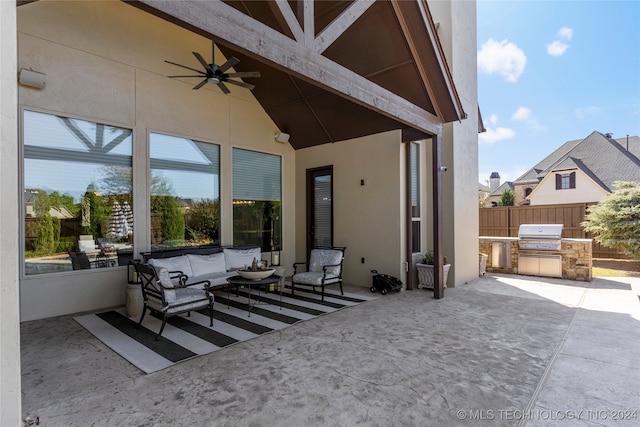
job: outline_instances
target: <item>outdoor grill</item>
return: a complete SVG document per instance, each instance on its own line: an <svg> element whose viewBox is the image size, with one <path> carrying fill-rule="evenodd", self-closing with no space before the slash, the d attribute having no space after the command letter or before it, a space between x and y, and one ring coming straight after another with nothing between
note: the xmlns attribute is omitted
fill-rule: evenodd
<svg viewBox="0 0 640 427"><path fill-rule="evenodd" d="M561 237L563 226L562 224L522 224L519 228L518 239L519 237L519 246L520 250L553 251L560 251L561 247Z"/></svg>
<svg viewBox="0 0 640 427"><path fill-rule="evenodd" d="M518 239L519 248L518 263L518 269L520 274L524 274L540 276L562 277L562 266L561 239L563 224L523 224L519 226Z"/></svg>

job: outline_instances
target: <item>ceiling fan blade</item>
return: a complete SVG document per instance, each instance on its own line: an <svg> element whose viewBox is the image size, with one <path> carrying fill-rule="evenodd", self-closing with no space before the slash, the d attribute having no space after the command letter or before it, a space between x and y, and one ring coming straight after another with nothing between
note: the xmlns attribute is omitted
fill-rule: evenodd
<svg viewBox="0 0 640 427"><path fill-rule="evenodd" d="M176 63L166 60L164 62L181 67L195 72L200 73L203 75L205 75L206 74L201 71L203 70L198 70L187 66Z"/></svg>
<svg viewBox="0 0 640 427"><path fill-rule="evenodd" d="M212 73L214 72L212 68L211 67L198 52L192 52L193 54L198 60L204 68Z"/></svg>
<svg viewBox="0 0 640 427"><path fill-rule="evenodd" d="M231 57L230 59L217 69L223 73L227 70L235 65L241 61L239 59L235 57Z"/></svg>
<svg viewBox="0 0 640 427"><path fill-rule="evenodd" d="M236 85L250 90L254 89L255 86L250 84L238 81L230 80L226 80L226 83L228 83Z"/></svg>
<svg viewBox="0 0 640 427"><path fill-rule="evenodd" d="M209 82L207 81L209 80L205 79L204 80L195 86L194 85L193 90L196 90L200 88Z"/></svg>
<svg viewBox="0 0 640 427"><path fill-rule="evenodd" d="M225 84L221 81L216 85L226 94L229 94L230 92L230 91Z"/></svg>
<svg viewBox="0 0 640 427"><path fill-rule="evenodd" d="M227 76L230 77L249 78L255 77L256 78L261 77L260 72L255 71L253 72L242 72L228 73Z"/></svg>
<svg viewBox="0 0 640 427"><path fill-rule="evenodd" d="M166 77L173 78L190 78L194 77L201 78L205 77L205 75L171 75L173 76L168 76Z"/></svg>

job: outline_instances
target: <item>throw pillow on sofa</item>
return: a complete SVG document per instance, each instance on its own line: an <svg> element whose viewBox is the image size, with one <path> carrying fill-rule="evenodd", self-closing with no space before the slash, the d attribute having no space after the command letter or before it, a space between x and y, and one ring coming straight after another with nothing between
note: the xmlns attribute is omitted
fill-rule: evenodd
<svg viewBox="0 0 640 427"><path fill-rule="evenodd" d="M186 255L177 256L168 258L153 258L149 260L149 264L153 265L157 269L165 267L169 272L179 271L191 278L194 274L190 265L189 260Z"/></svg>
<svg viewBox="0 0 640 427"><path fill-rule="evenodd" d="M259 247L244 249L238 249L224 248L224 254L226 262L226 267L228 271L243 269L248 266L251 266L254 258L260 263L261 257L261 251Z"/></svg>
<svg viewBox="0 0 640 427"><path fill-rule="evenodd" d="M194 276L202 276L217 273L222 273L226 272L226 265L224 252L207 255L186 254L188 259Z"/></svg>

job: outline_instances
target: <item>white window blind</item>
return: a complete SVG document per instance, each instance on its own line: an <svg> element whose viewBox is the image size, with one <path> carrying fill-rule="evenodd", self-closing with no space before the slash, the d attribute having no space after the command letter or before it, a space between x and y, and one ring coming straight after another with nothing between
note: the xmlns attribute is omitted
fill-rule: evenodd
<svg viewBox="0 0 640 427"><path fill-rule="evenodd" d="M233 169L233 200L281 201L281 160L280 156L262 153L243 149L234 148L232 161Z"/></svg>

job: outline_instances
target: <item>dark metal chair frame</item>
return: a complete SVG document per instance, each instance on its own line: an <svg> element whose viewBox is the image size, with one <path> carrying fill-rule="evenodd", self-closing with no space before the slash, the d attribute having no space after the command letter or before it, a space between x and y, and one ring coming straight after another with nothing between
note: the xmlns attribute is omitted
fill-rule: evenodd
<svg viewBox="0 0 640 427"><path fill-rule="evenodd" d="M321 287L321 301L324 301L325 291L325 286L339 284L341 293L341 295L344 295L343 289L342 270L344 259L344 254L346 250L346 247L327 247L323 248L316 248L314 249L337 250L342 252L340 263L332 265L323 265L323 276L320 284L314 285L305 283L295 282L294 278L297 273L298 266L306 266L308 271L310 260L306 262L297 262L292 265L294 270L291 282L292 289L291 293L293 296L295 289L295 285L307 286L311 286L316 293L316 287ZM328 280L337 280L324 284L327 279L327 270L332 267L339 267L339 274L337 278L331 276Z"/></svg>
<svg viewBox="0 0 640 427"><path fill-rule="evenodd" d="M156 270L153 266L145 263L135 262L134 264L141 286L144 305L142 314L138 324L140 326L145 316L147 309L162 316L162 325L155 340L159 339L165 327L168 318L185 313L190 317L190 312L197 309L190 305L195 303L202 302L202 307L208 306L209 310L210 324L211 328L213 325L213 309L214 299L213 295L210 291L211 282L207 280L193 283L187 285L186 282L188 276L179 271L173 271L169 272L172 279L178 279L178 284L174 284L172 288L164 287L161 283ZM202 297L177 303L169 303L166 299L165 292L170 290L179 293L181 289L189 288L197 285L204 286ZM161 303L162 309L158 309L148 304L151 298ZM169 313L168 309L178 309ZM190 306L184 309L180 309L181 306L186 306Z"/></svg>

